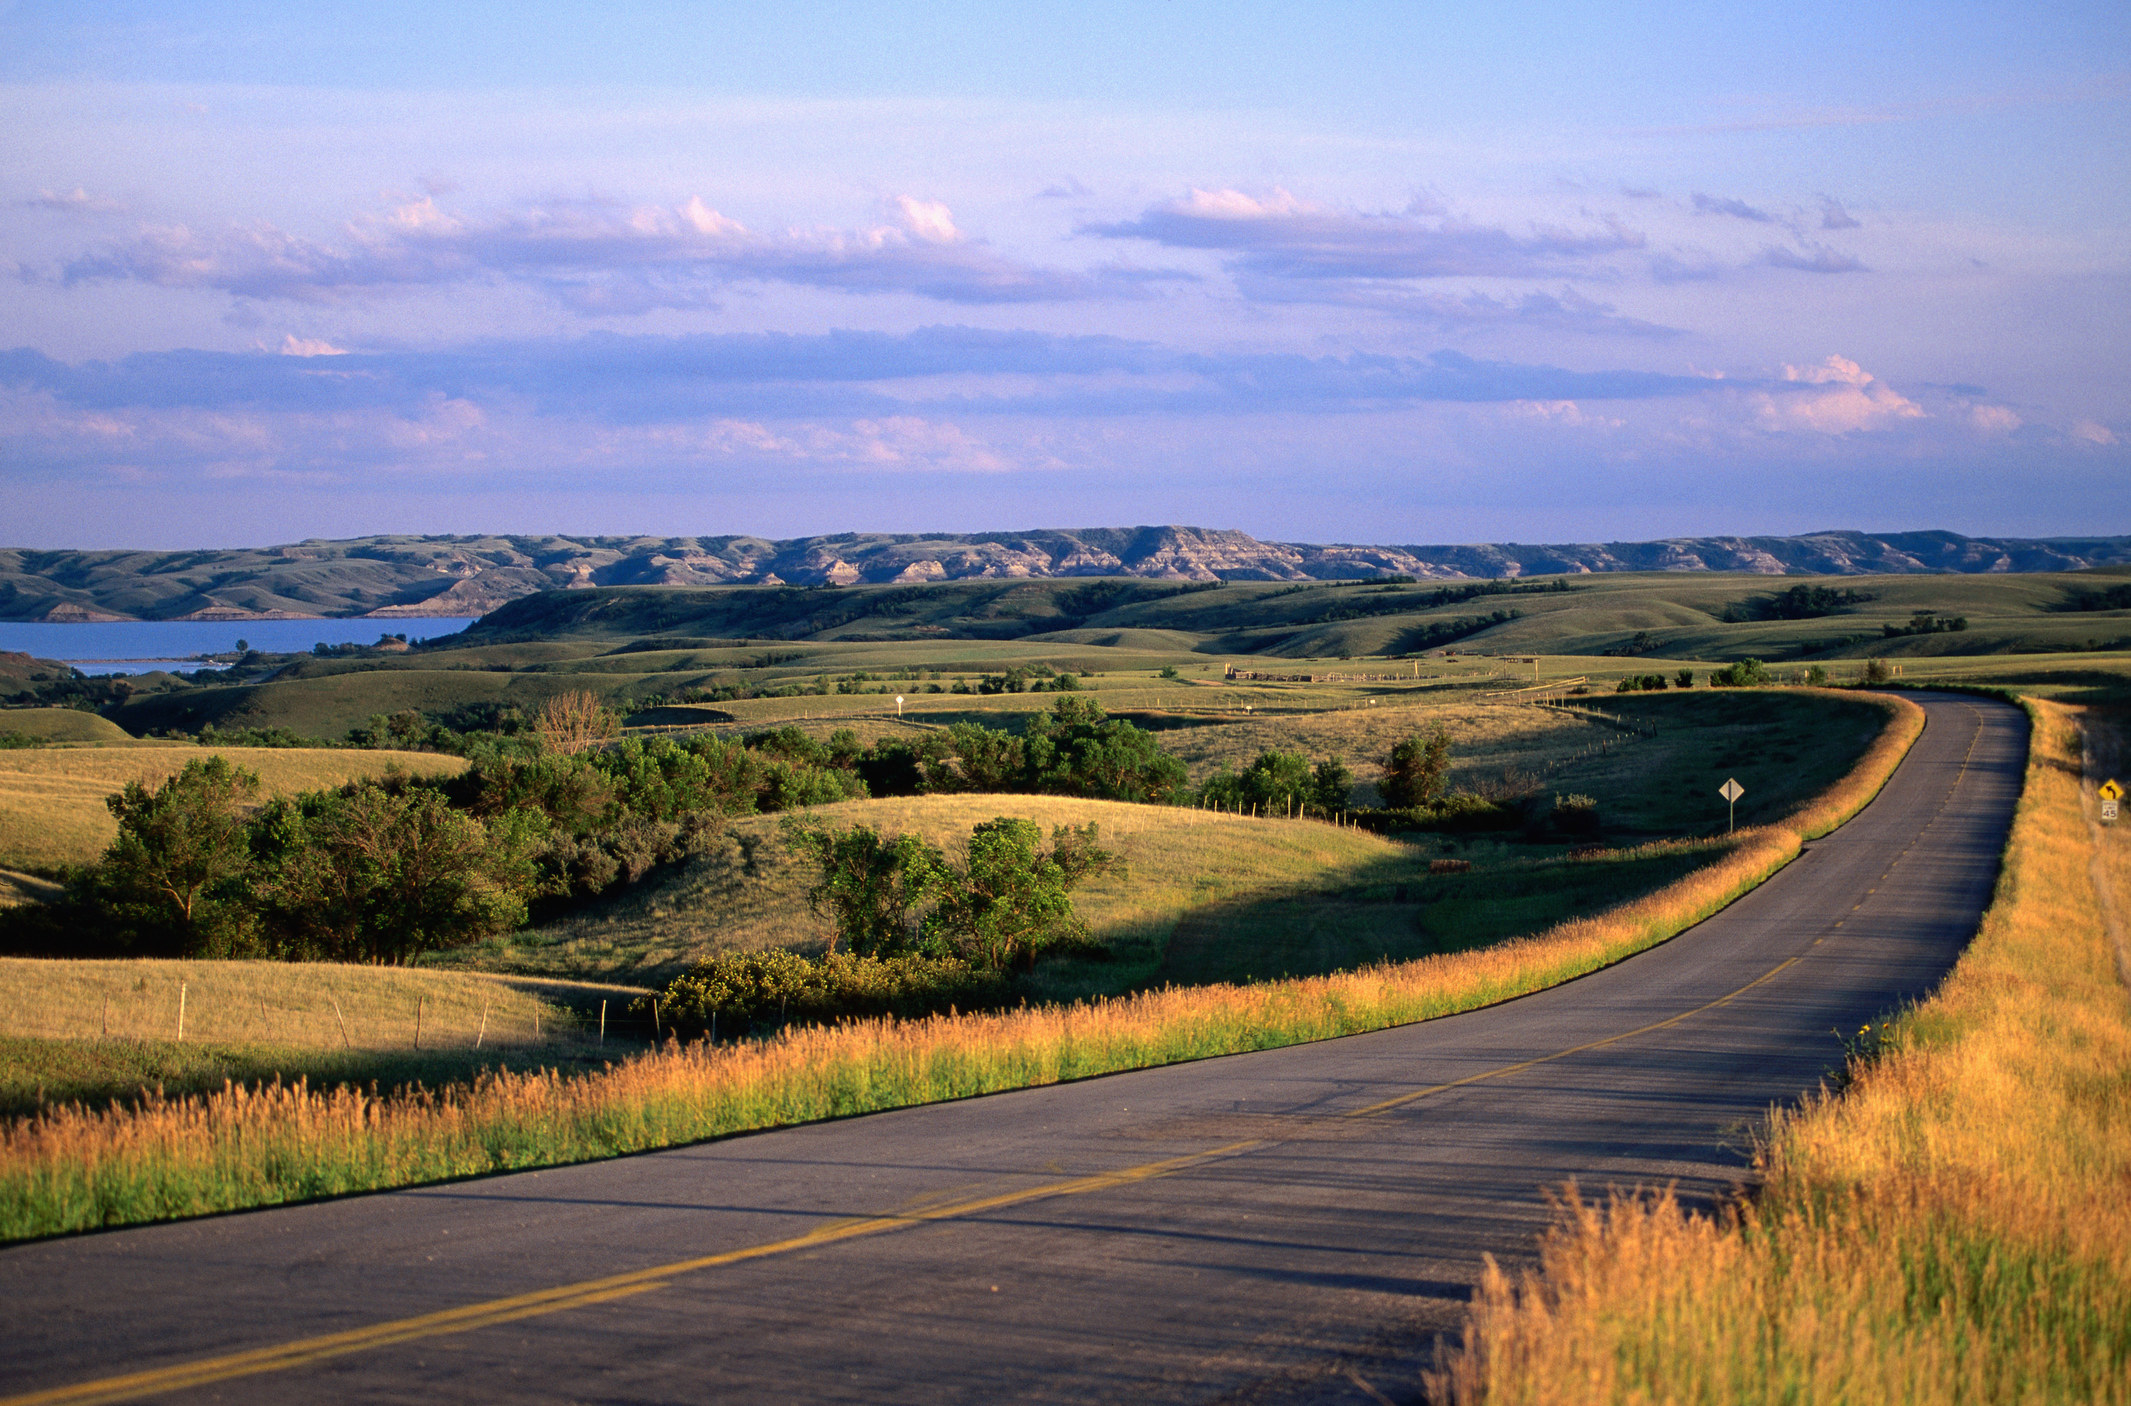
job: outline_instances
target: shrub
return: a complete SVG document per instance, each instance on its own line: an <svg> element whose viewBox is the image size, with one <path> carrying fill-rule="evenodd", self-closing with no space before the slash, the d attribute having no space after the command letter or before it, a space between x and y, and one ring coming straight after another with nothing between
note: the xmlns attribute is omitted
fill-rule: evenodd
<svg viewBox="0 0 2131 1406"><path fill-rule="evenodd" d="M1765 667L1760 659L1749 657L1712 672L1710 678L1711 686L1720 688L1761 686L1768 680Z"/></svg>
<svg viewBox="0 0 2131 1406"><path fill-rule="evenodd" d="M1409 737L1393 747L1387 760L1384 777L1379 781L1379 790L1388 806L1398 810L1426 806L1435 800L1441 790L1450 759L1450 738L1446 728L1439 724L1429 735Z"/></svg>
<svg viewBox="0 0 2131 1406"><path fill-rule="evenodd" d="M1601 827L1597 802L1591 796L1572 794L1554 796L1549 819L1555 828L1564 834L1581 836L1595 834Z"/></svg>
<svg viewBox="0 0 2131 1406"><path fill-rule="evenodd" d="M697 964L656 995L660 1020L683 1030L709 1031L715 1025L723 1032L737 1035L759 1027L880 1016L918 1017L950 1009L975 1010L1006 1005L1013 986L1004 973L977 970L956 958L909 954L886 958L837 953L813 960L778 948L765 951L725 954ZM648 1016L651 996L636 1002L636 1013Z"/></svg>

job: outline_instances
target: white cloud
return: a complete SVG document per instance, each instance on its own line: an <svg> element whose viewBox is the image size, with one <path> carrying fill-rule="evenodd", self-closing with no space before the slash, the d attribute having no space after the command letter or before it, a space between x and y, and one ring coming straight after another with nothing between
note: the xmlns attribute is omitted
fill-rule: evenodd
<svg viewBox="0 0 2131 1406"><path fill-rule="evenodd" d="M2073 426L2072 433L2075 438L2092 445L2103 447L2113 446L2119 442L2119 437L2107 427L2093 420L2081 420Z"/></svg>
<svg viewBox="0 0 2131 1406"><path fill-rule="evenodd" d="M1971 407L1969 414L1970 422L1980 431L1993 434L2006 434L2019 429L2024 422L2018 414L2006 407L1990 405L1976 405Z"/></svg>
<svg viewBox="0 0 2131 1406"><path fill-rule="evenodd" d="M300 338L291 333L286 334L278 353L285 356L306 357L325 357L347 355L346 350L322 339Z"/></svg>
<svg viewBox="0 0 2131 1406"><path fill-rule="evenodd" d="M1901 421L1925 417L1923 409L1865 371L1857 362L1832 354L1821 365L1807 367L1785 366L1785 380L1798 386L1799 390L1760 394L1757 400L1759 421L1764 428L1780 431L1802 430L1831 435L1886 428Z"/></svg>

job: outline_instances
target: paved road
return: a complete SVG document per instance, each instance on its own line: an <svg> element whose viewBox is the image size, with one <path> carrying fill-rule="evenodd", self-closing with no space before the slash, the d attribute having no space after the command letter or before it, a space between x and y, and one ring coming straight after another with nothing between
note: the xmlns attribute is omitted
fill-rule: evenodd
<svg viewBox="0 0 2131 1406"><path fill-rule="evenodd" d="M1968 940L1989 893L2025 757L2025 719L2005 705L1936 696L1923 739L1865 813L1724 914L1662 947L1578 982L1482 1012L1359 1037L702 1145L622 1161L22 1247L0 1253L0 1393L14 1395L143 1373L130 1384L50 1399L491 1401L911 1400L1371 1401L1412 1399L1436 1332L1453 1331L1483 1251L1526 1261L1551 1187L1672 1182L1703 1197L1736 1184L1748 1125L1771 1104L1812 1086L1841 1055L1834 1033L1928 990Z"/></svg>

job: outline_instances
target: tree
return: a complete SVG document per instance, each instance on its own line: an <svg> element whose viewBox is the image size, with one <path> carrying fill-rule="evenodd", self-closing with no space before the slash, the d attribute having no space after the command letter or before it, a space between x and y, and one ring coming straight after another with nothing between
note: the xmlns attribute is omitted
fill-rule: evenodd
<svg viewBox="0 0 2131 1406"><path fill-rule="evenodd" d="M1407 738L1392 747L1379 789L1387 805L1397 810L1428 805L1440 795L1448 769L1451 743L1447 728L1439 724L1431 733Z"/></svg>
<svg viewBox="0 0 2131 1406"><path fill-rule="evenodd" d="M1034 821L1000 816L975 827L969 839L965 866L947 872L929 929L973 965L997 971L1017 965L1028 971L1045 950L1086 939L1086 926L1075 912L1067 891L1081 879L1110 867L1115 857L1097 847L1098 826L1054 829L1052 850L1039 850L1042 831Z"/></svg>
<svg viewBox="0 0 2131 1406"><path fill-rule="evenodd" d="M1189 777L1182 762L1163 751L1154 735L1123 719L1106 718L1102 705L1092 698L1067 697L1058 699L1049 714L1038 714L1030 721L1024 741L1026 781L1031 790L1101 799L1157 804L1174 800L1185 788Z"/></svg>
<svg viewBox="0 0 2131 1406"><path fill-rule="evenodd" d="M1322 813L1328 814L1347 807L1353 783L1353 773L1340 756L1335 755L1317 764L1313 772L1309 801Z"/></svg>
<svg viewBox="0 0 2131 1406"><path fill-rule="evenodd" d="M545 751L560 755L575 755L619 734L620 722L618 716L589 691L577 690L556 695L545 702L535 716L534 729Z"/></svg>
<svg viewBox="0 0 2131 1406"><path fill-rule="evenodd" d="M812 910L834 918L838 930L828 945L832 954L840 938L859 957L892 957L905 954L921 944L917 909L932 896L946 875L945 859L937 849L915 835L888 837L863 824L841 832L791 818L783 827L787 845L814 862L818 877L805 894Z"/></svg>
<svg viewBox="0 0 2131 1406"><path fill-rule="evenodd" d="M120 829L104 858L105 877L118 898L146 909L152 926L167 926L177 950L185 955L226 955L243 947L248 920L242 884L252 865L247 813L258 794L259 778L218 755L192 762L152 792L136 780L105 801Z"/></svg>
<svg viewBox="0 0 2131 1406"><path fill-rule="evenodd" d="M262 827L278 863L261 891L293 951L337 960L400 963L422 951L473 942L519 927L538 882L537 852L550 831L544 814L524 807L505 811L486 824L452 807L436 789L420 786L394 787L361 782L275 809Z"/></svg>

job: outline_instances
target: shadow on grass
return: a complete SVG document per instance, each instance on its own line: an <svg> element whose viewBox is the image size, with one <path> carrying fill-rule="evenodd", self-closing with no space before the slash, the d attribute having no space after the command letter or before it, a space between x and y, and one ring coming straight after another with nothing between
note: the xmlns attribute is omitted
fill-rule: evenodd
<svg viewBox="0 0 2131 1406"><path fill-rule="evenodd" d="M1724 844L1705 841L1656 844L1569 859L1567 847L1498 844L1470 849L1474 868L1463 873L1430 874L1428 850L1371 865L1337 891L1300 891L1208 906L1191 912L1177 924L1157 979L1183 985L1308 976L1482 947L1624 903L1674 881L1717 857Z"/></svg>

